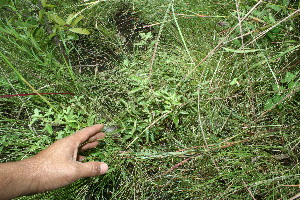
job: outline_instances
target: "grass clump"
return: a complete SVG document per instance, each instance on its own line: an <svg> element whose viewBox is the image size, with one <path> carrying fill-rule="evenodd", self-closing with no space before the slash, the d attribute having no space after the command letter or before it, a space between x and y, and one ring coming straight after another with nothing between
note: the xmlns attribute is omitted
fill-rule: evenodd
<svg viewBox="0 0 300 200"><path fill-rule="evenodd" d="M49 18L41 20L37 14L42 9L35 0L30 3L9 1L1 6L0 13L2 17L0 28L1 74L1 91L6 95L37 93L53 93L57 94L0 97L1 162L17 160L33 155L54 141L95 123L105 123L110 129L104 142L97 149L87 153L88 160L100 160L108 163L110 170L105 176L83 179L63 189L21 199L150 199L286 199L297 195L299 182L299 71L299 6L295 2L279 1L267 2L259 1L241 2L173 1L165 2L161 1L145 2L140 1L124 2L97 1L91 2L52 1L53 6L43 10L65 19L72 13L81 13L84 17L77 25L89 31L90 35L72 34L68 28L62 28ZM50 38L47 28L56 26L57 33ZM89 65L89 70L78 70L78 66ZM81 62L74 62L74 57L88 58ZM31 22L24 15L32 15ZM105 54L109 62L102 61ZM118 21L117 16L126 16Z"/></svg>

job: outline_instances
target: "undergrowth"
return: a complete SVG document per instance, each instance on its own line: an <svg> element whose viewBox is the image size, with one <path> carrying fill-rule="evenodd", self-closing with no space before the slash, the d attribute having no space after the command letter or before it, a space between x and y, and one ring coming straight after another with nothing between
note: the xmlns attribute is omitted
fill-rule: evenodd
<svg viewBox="0 0 300 200"><path fill-rule="evenodd" d="M137 1L50 1L43 5L37 1L13 1L7 0L0 3L0 61L1 69L0 126L1 162L15 161L32 156L55 141L87 126L97 123L106 124L107 137L96 149L86 153L88 160L105 161L110 167L108 174L99 177L82 179L65 188L21 199L287 199L299 194L300 159L299 114L299 52L299 6L296 1L215 1ZM79 20L72 28L63 24L76 13Z"/></svg>

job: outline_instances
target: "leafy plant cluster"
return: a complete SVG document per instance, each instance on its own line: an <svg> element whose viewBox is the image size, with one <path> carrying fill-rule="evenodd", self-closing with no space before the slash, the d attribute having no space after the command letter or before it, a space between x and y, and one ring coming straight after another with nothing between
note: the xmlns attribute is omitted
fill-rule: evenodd
<svg viewBox="0 0 300 200"><path fill-rule="evenodd" d="M299 48L295 9L300 9L289 1L261 2L258 7L254 7L257 2L235 2L239 5L225 1L212 2L206 1L131 1L131 11L138 10L149 24L158 29L154 32L139 32L140 41L134 41L131 52L122 47L122 38L113 20L114 13L124 2L93 1L81 2L66 1L58 2L34 1L30 4L8 0L1 2L0 16L13 12L19 15L2 18L0 26L0 61L2 66L0 87L8 94L22 94L35 93L36 95L1 98L0 141L1 162L17 160L33 155L54 141L71 134L80 129L96 123L106 124L106 138L97 148L86 153L87 159L107 162L110 167L109 172L104 176L79 180L66 188L22 199L227 199L253 198L257 199L288 198L296 195L299 182L299 81ZM77 72L66 59L78 50L82 38L73 34L87 34L84 40L98 44L100 49L109 43L121 60L112 68L90 74ZM66 92L75 95L37 95L43 92L51 93ZM32 15L31 10L35 17L29 18L22 15ZM59 45L53 41L55 37L59 39ZM23 5L31 9L19 9ZM46 31L50 26L51 32Z"/></svg>

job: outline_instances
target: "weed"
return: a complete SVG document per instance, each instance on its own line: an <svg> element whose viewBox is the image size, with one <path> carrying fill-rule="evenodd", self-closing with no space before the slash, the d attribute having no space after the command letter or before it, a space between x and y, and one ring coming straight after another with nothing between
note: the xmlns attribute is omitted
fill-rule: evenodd
<svg viewBox="0 0 300 200"><path fill-rule="evenodd" d="M266 2L262 1L234 2L219 1L215 2L190 0L186 1L130 1L88 1L84 2L64 1L53 1L51 6L38 7L38 1L4 1L0 3L1 11L0 37L1 69L0 89L4 95L37 93L41 95L0 97L1 162L6 162L25 158L36 153L54 141L95 123L107 123L107 137L97 148L86 153L87 160L97 160L107 162L110 168L105 176L82 179L65 188L21 199L216 199L286 199L297 195L299 182L299 51L299 19L299 5L292 1L280 1ZM49 12L46 19L52 22L61 43L60 47L55 44L47 32L45 21L41 22L38 13L42 10ZM67 18L90 31L90 35L70 37L69 28L65 23ZM79 74L75 65L88 65L89 59L95 61L99 69L87 74L83 69ZM43 93L71 93L75 96L53 95ZM66 60L61 48L71 60ZM118 14L128 18L116 19ZM102 60L104 53L109 62ZM121 34L124 27L130 28Z"/></svg>

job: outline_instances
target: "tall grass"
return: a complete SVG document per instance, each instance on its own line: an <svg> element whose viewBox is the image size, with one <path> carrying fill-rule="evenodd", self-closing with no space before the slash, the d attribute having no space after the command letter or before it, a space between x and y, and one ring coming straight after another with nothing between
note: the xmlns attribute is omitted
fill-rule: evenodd
<svg viewBox="0 0 300 200"><path fill-rule="evenodd" d="M211 199L287 199L297 195L299 184L299 89L299 7L296 3L284 1L215 2L191 1L132 1L129 5L147 25L153 27L150 39L136 39L132 52L122 45L123 40L114 24L114 16L121 2L99 1L92 7L69 1L53 1L55 13L65 18L71 13L81 11L85 18L80 25L93 31L90 38L94 43L111 47L118 55L119 60L108 70L96 73L79 73L61 57L60 49L50 40L43 24L32 27L19 28L21 23L29 23L23 15L31 14L20 8L28 5L22 1L1 7L2 21L0 27L0 51L21 75L17 76L5 60L1 59L1 90L2 94L61 92L75 93L74 97L62 95L47 96L47 101L60 112L55 112L47 103L36 96L5 98L0 98L1 162L23 159L34 154L56 140L86 126L96 123L104 123L115 128L114 132L108 132L106 140L95 150L87 153L88 159L106 161L110 167L109 173L101 177L83 179L63 189L21 199ZM67 34L59 37L65 44L64 49L71 55L78 41L67 40ZM20 14L16 17L12 15L13 7ZM26 85L22 76L36 91Z"/></svg>

